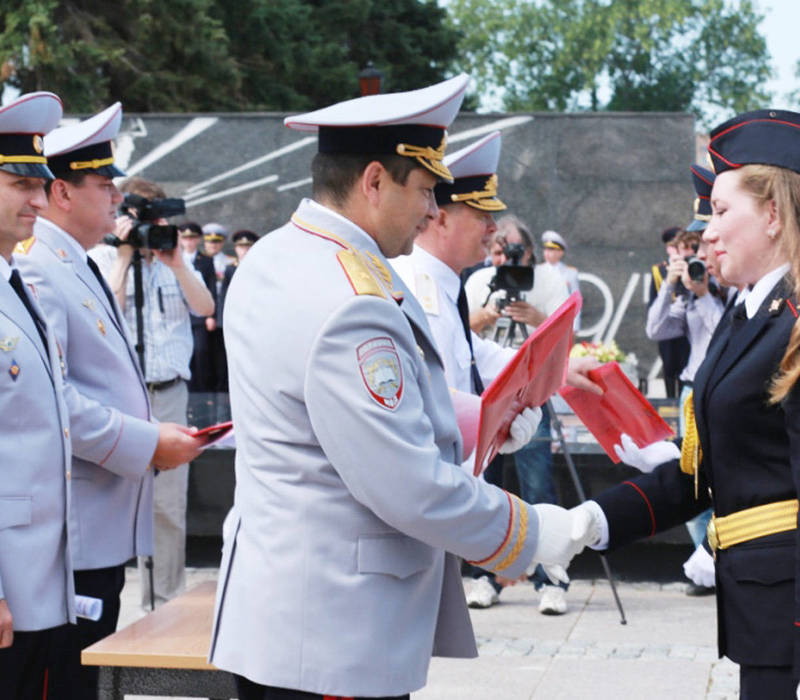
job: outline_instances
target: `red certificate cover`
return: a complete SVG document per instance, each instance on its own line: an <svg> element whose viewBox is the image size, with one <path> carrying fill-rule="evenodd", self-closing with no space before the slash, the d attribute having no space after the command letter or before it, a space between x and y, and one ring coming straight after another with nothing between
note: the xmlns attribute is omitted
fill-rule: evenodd
<svg viewBox="0 0 800 700"><path fill-rule="evenodd" d="M481 397L481 409L474 472L477 477L484 470L508 436L510 426L516 416L526 407L535 407L544 404L563 384L567 368L568 355L572 344L572 331L574 319L580 309L582 300L579 292L575 292L532 333L519 349L517 353L485 390Z"/></svg>
<svg viewBox="0 0 800 700"><path fill-rule="evenodd" d="M620 444L621 433L627 433L639 447L673 436L673 431L656 410L638 390L623 372L616 362L610 362L589 372L588 376L605 391L601 396L569 386L562 387L560 393L578 417L597 440L614 463L620 462L613 448L614 444Z"/></svg>
<svg viewBox="0 0 800 700"><path fill-rule="evenodd" d="M192 437L203 440L204 447L208 447L219 442L230 435L233 428L232 421L228 421L218 424L212 425L196 431Z"/></svg>

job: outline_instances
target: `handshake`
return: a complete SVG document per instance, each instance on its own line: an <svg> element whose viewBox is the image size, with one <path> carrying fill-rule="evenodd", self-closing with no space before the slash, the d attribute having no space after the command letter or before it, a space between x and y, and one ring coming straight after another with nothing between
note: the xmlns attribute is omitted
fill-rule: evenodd
<svg viewBox="0 0 800 700"><path fill-rule="evenodd" d="M587 546L605 550L608 542L608 523L605 515L597 502L589 500L569 510L551 504L537 504L532 506L539 518L539 527L534 559L526 571L530 575L539 563L553 583L569 581L566 570L571 560ZM647 474L661 464L680 457L680 452L674 443L667 441L657 442L640 449L627 434L622 434L620 445L615 445L615 450L621 461Z"/></svg>

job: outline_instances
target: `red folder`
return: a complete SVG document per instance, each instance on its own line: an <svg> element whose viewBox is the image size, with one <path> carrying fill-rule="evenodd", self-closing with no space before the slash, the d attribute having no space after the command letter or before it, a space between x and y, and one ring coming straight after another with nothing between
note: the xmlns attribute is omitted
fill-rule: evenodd
<svg viewBox="0 0 800 700"><path fill-rule="evenodd" d="M216 442L229 435L233 427L232 421L227 421L217 424L208 426L202 429L197 430L192 436L198 439L202 439L204 446L210 446Z"/></svg>
<svg viewBox="0 0 800 700"><path fill-rule="evenodd" d="M579 292L575 292L531 334L511 360L484 391L481 397L481 409L474 472L477 477L494 457L509 434L509 428L515 417L526 407L536 407L545 403L563 384L567 369L568 356L572 343L572 332L574 319L580 309L582 300Z"/></svg>
<svg viewBox="0 0 800 700"><path fill-rule="evenodd" d="M589 372L588 376L604 390L603 396L565 385L559 392L578 417L597 440L614 463L620 462L613 448L615 444L620 444L622 432L630 435L636 444L641 447L675 435L670 427L627 377L616 362L609 362Z"/></svg>

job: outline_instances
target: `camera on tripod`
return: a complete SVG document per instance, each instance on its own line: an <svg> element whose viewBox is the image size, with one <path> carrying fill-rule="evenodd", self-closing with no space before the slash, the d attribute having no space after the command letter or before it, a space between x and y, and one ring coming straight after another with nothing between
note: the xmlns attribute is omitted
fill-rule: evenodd
<svg viewBox="0 0 800 700"><path fill-rule="evenodd" d="M521 297L521 293L532 289L534 280L534 270L532 266L519 264L525 252L524 245L517 243L505 245L504 254L508 262L497 267L495 275L489 283L490 293L500 290L505 291L505 297L497 300L496 304L499 312L510 302L518 301Z"/></svg>
<svg viewBox="0 0 800 700"><path fill-rule="evenodd" d="M127 193L120 208L120 213L128 216L135 222L127 238L123 240L112 234L105 236L104 242L113 246L130 245L135 248L148 248L154 250L168 251L177 248L178 232L177 226L170 224L157 224L157 220L185 213L185 203L183 199L174 198L151 200L135 194Z"/></svg>

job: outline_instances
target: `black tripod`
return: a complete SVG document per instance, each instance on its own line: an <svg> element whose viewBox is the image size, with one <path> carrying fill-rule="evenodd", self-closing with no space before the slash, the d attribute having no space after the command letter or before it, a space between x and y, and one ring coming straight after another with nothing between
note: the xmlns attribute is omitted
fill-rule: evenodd
<svg viewBox="0 0 800 700"><path fill-rule="evenodd" d="M144 299L142 272L142 255L139 248L135 248L133 254L131 265L133 269L134 283L134 298L136 325L136 343L135 348L143 377L146 378L143 311ZM145 566L148 571L151 612L155 608L153 557L148 555L145 561Z"/></svg>
<svg viewBox="0 0 800 700"><path fill-rule="evenodd" d="M550 416L551 424L555 431L572 481L579 499L582 503L587 499L572 458L564 433L562 424L553 406L552 402L549 398L545 404ZM513 347L513 342L517 331L524 340L529 336L524 323L516 321L506 316L502 316L495 328L493 340L504 347ZM608 580L621 617L620 624L626 625L627 621L606 556L598 552L599 557L605 574Z"/></svg>

